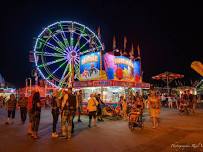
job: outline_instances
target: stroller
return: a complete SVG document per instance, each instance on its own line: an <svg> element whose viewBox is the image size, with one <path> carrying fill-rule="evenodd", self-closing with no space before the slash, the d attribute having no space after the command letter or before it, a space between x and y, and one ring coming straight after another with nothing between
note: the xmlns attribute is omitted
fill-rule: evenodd
<svg viewBox="0 0 203 152"><path fill-rule="evenodd" d="M143 110L138 108L132 108L131 111L128 116L129 116L128 126L131 131L133 131L135 128L139 128L143 129L144 128L143 117Z"/></svg>
<svg viewBox="0 0 203 152"><path fill-rule="evenodd" d="M119 107L114 108L113 106L105 106L103 109L103 113L104 115L109 117L109 119L113 120L117 120L121 118L120 114L120 110Z"/></svg>
<svg viewBox="0 0 203 152"><path fill-rule="evenodd" d="M181 102L179 106L179 109L180 113L184 113L188 115L192 112L192 109L190 104Z"/></svg>

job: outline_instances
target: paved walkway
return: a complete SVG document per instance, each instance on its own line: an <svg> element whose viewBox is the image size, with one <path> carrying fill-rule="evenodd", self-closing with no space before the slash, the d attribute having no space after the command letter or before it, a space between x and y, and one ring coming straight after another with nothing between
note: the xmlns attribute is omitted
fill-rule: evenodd
<svg viewBox="0 0 203 152"><path fill-rule="evenodd" d="M203 110L198 110L196 114L188 116L180 115L175 109L162 109L161 116L161 123L159 129L153 129L150 121L146 113L145 126L143 130L139 129L132 133L128 128L127 121L119 120L105 120L105 122L98 123L98 127L90 128L87 127L87 116L82 116L83 122L75 125L75 132L71 141L68 141L64 139L54 139L50 138L52 125L51 124L52 118L49 110L43 110L39 131L40 139L34 142L30 137L26 135L26 130L27 124L24 125L20 124L19 112L17 112L15 123L12 125L5 125L4 123L6 119L6 112L2 109L0 109L0 152L32 152L55 151L64 152L62 151L77 152L146 152L150 152L184 151L203 151Z"/></svg>

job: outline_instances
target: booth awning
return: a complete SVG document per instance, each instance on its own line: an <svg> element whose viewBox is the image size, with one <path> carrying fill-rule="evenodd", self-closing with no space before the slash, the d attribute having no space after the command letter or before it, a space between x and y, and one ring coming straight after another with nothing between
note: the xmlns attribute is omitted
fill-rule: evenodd
<svg viewBox="0 0 203 152"><path fill-rule="evenodd" d="M138 83L126 81L109 80L94 80L92 81L79 81L74 82L73 86L76 87L103 87L116 86L123 87L138 88L144 88L148 89L150 88L150 84L148 83Z"/></svg>

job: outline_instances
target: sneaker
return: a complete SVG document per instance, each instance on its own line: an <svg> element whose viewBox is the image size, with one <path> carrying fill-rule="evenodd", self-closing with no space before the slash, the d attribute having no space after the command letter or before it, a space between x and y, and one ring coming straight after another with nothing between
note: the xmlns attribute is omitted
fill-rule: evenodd
<svg viewBox="0 0 203 152"><path fill-rule="evenodd" d="M52 138L57 138L58 136L58 134L56 132L51 134Z"/></svg>
<svg viewBox="0 0 203 152"><path fill-rule="evenodd" d="M66 139L69 141L72 139L70 137Z"/></svg>

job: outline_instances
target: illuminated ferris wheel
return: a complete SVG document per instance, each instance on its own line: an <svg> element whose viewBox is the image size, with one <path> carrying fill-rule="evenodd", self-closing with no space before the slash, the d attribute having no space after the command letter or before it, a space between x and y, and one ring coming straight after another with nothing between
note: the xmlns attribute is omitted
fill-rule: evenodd
<svg viewBox="0 0 203 152"><path fill-rule="evenodd" d="M34 48L34 52L35 64L37 69L42 77L49 83L54 86L59 88L68 86L72 82L72 78L79 80L80 76L80 56L86 54L90 52L96 52L102 50L102 45L99 39L95 33L91 31L88 27L79 23L70 21L61 21L50 25L43 30L39 35L36 40Z"/></svg>

